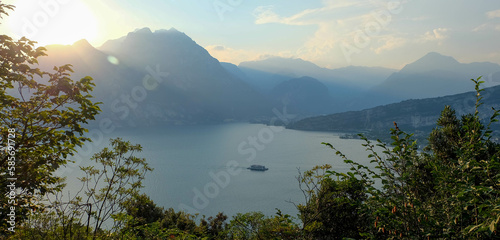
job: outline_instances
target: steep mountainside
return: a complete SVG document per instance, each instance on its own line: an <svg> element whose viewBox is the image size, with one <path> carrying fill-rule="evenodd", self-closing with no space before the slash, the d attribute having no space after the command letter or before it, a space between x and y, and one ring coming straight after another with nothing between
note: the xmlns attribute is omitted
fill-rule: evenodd
<svg viewBox="0 0 500 240"><path fill-rule="evenodd" d="M152 32L146 28L130 33L121 39L109 41L103 45L102 50L95 49L85 41L81 41L71 46L48 46L49 57L44 58L41 65L45 68L66 63L73 63L76 79L88 74L95 79L97 86L93 95L104 103L101 107L103 111L102 117L109 117L118 125L191 124L209 122L218 122L230 120L247 120L254 117L270 114L272 107L266 98L238 78L227 72L215 58L185 34L174 29Z"/></svg>
<svg viewBox="0 0 500 240"><path fill-rule="evenodd" d="M288 126L293 129L312 131L327 131L350 132L367 132L378 137L381 135L387 136L389 129L394 127L393 123L396 122L401 129L410 133L416 132L420 137L426 136L431 129L435 127L436 121L444 107L448 105L455 109L458 115L474 113L476 98L475 92L465 93L443 97L414 100L408 100L398 103L381 106L360 111L355 111L315 117L303 119ZM500 86L487 88L482 93L484 104L480 107L481 117L487 119L491 116L492 112L491 108L500 109ZM495 123L494 128L500 130L499 125Z"/></svg>
<svg viewBox="0 0 500 240"><path fill-rule="evenodd" d="M302 77L293 79L283 82L274 88L271 92L271 97L287 106L290 112L308 115L331 113L333 101L326 86L314 78L306 77Z"/></svg>
<svg viewBox="0 0 500 240"><path fill-rule="evenodd" d="M371 99L376 104L384 104L409 99L418 99L450 95L467 92L473 89L473 84L470 79L482 76L486 82L483 86L488 87L500 84L500 65L486 62L482 63L460 63L453 58L448 56L444 56L438 53L432 52L412 63L407 65L398 72L393 74L383 83L373 88L367 98Z"/></svg>

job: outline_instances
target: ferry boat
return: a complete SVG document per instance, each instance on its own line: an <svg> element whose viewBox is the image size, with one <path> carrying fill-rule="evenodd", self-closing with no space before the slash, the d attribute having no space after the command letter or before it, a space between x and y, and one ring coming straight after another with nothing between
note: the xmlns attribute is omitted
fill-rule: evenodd
<svg viewBox="0 0 500 240"><path fill-rule="evenodd" d="M269 169L262 165L251 165L251 166L246 169L249 169L253 171L265 171Z"/></svg>

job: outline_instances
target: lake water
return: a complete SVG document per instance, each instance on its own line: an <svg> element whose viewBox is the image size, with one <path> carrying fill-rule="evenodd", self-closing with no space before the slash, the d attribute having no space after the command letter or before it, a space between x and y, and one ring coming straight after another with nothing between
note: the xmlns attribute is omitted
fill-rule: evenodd
<svg viewBox="0 0 500 240"><path fill-rule="evenodd" d="M154 171L147 174L143 191L152 198L157 205L213 217L220 211L229 216L250 211L260 211L267 215L276 214L276 208L295 217L298 212L290 201L298 204L305 201L297 181L298 171L306 171L317 165L330 164L335 170L346 171L349 167L329 148L321 144L322 141L331 143L353 160L367 163L367 156L361 140L340 139L338 134L323 132L309 132L292 130L258 124L238 123L218 125L118 129L103 137L105 143L109 138L120 137L133 143L142 145L143 152L136 155L147 159ZM78 165L87 165L91 153L101 149L96 147L94 142L94 147L82 150L76 164L70 164L63 174L68 176L69 186L78 186L76 178L79 174ZM253 164L265 165L269 170L264 172L252 171L245 169Z"/></svg>

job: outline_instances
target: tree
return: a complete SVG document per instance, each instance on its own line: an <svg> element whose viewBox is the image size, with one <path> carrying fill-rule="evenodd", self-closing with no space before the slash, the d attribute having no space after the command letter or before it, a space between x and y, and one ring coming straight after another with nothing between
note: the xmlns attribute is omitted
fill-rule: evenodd
<svg viewBox="0 0 500 240"><path fill-rule="evenodd" d="M36 42L23 38L17 40L5 35L0 35L0 145L4 146L0 154L0 189L14 189L9 196L2 194L0 198L0 204L3 209L15 208L16 221L23 219L29 209L35 209L39 207L33 200L36 195L54 192L62 188L63 184L61 178L53 174L55 170L67 163L67 158L75 153L75 148L90 140L82 135L88 130L81 125L93 120L100 111L98 104L91 101L92 97L90 93L95 85L89 76L76 81L70 80L71 64L53 68L54 72L45 72L36 67L39 57L46 55L43 47L34 48ZM3 210L0 216L0 232L5 233L7 213ZM13 10L13 6L0 3L0 14L7 14L7 10ZM15 204L9 204L9 200L15 200Z"/></svg>
<svg viewBox="0 0 500 240"><path fill-rule="evenodd" d="M299 175L298 179L300 187L306 199L306 203L297 205L303 225L302 230L306 239L329 239L360 238L360 233L364 232L366 222L366 217L362 212L362 204L367 198L364 182L348 175L343 176L337 180L332 179L326 172L331 169L331 165L325 165L316 167Z"/></svg>
<svg viewBox="0 0 500 240"><path fill-rule="evenodd" d="M142 237L144 238L145 236L144 230L139 227L156 222L159 222L163 217L165 213L164 209L156 205L148 196L144 194L135 195L128 199L123 202L122 205L125 210L126 215L122 217L126 219L125 222L125 226L120 230L125 233L130 232L135 236Z"/></svg>
<svg viewBox="0 0 500 240"><path fill-rule="evenodd" d="M349 159L339 151L337 152L351 168L348 173L328 172L333 176L355 177L366 182L368 197L362 204L362 208L371 224L368 225L367 237L377 239L500 239L497 231L500 218L500 144L492 141L490 125L498 120L499 113L495 108L489 122L480 119L478 109L482 104L480 79L474 80L477 95L475 112L458 118L453 109L447 107L443 110L435 128L429 136L429 144L421 151L412 136L402 131L396 126L391 132L393 142L390 146L378 140L376 144L363 137L369 156L376 165L375 170ZM375 181L380 183L381 187L375 187ZM324 143L335 150L332 144Z"/></svg>
<svg viewBox="0 0 500 240"><path fill-rule="evenodd" d="M90 235L94 239L101 239L111 237L132 237L144 238L159 228L148 228L150 223L159 223L164 216L163 208L157 207L151 199L145 195L140 195L139 191L146 172L151 170L143 158L134 157L134 153L141 150L141 145L133 145L118 138L110 140L112 149L105 148L90 158L99 164L86 167L79 167L85 172L85 177L81 177L82 187L73 197L68 196L68 201L64 200L61 192L44 196L44 201L49 201L50 205L38 212L32 211L27 215L28 219L22 222L20 231L15 232L14 238L49 239L89 239ZM104 225L112 217L114 221L113 229L106 229Z"/></svg>
<svg viewBox="0 0 500 240"><path fill-rule="evenodd" d="M146 159L135 157L133 153L142 151L141 145L133 145L129 142L118 138L109 140L112 148L113 149L105 148L90 158L98 164L95 166L80 167L86 176L80 179L84 185L84 190L86 197L85 203L91 206L90 214L94 220L93 226L94 228L94 240L98 232L102 229L103 225L108 219L117 217L126 211L125 204L139 194L139 191L142 187L142 182L147 171L153 171L146 162ZM112 227L116 230L120 221L115 221Z"/></svg>
<svg viewBox="0 0 500 240"><path fill-rule="evenodd" d="M482 91L479 87L482 82L478 79L475 80L477 96L475 112L465 115L458 119L452 109L446 107L438 121L437 128L429 135L429 144L425 150L435 153L428 156L428 162L432 169L436 169L434 176L436 183L434 189L440 195L434 205L442 207L443 211L435 215L444 220L441 225L444 235L481 239L500 238L496 233L500 217L500 185L500 144L491 140L491 124L497 121L498 111L493 108L493 113L486 125L480 120L478 108L482 105Z"/></svg>
<svg viewBox="0 0 500 240"><path fill-rule="evenodd" d="M215 217L209 217L208 219L202 218L200 224L198 228L199 229L198 231L202 233L203 236L206 236L210 238L208 239L224 239L225 230L227 223L226 225L227 216L222 213L219 212Z"/></svg>
<svg viewBox="0 0 500 240"><path fill-rule="evenodd" d="M300 229L293 220L290 215L283 214L278 209L276 215L272 217L267 217L260 212L239 213L235 216L233 218L227 226L226 231L226 235L228 239L250 240L259 239L301 239Z"/></svg>
<svg viewBox="0 0 500 240"><path fill-rule="evenodd" d="M156 205L148 196L144 194L139 194L141 195L136 195L129 199L123 202L123 206L126 211L127 215L132 216L135 221L136 222L128 227L132 228L136 226L143 225L155 222L161 219L164 215L164 209Z"/></svg>
<svg viewBox="0 0 500 240"><path fill-rule="evenodd" d="M266 221L265 220L265 215L260 212L250 212L245 214L239 213L233 217L228 226L228 234L231 239L260 239L262 238L260 231L264 226Z"/></svg>

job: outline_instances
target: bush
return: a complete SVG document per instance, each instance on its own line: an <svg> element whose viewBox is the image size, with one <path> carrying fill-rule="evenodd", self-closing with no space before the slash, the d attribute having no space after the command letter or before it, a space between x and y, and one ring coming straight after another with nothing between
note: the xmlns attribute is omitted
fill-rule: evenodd
<svg viewBox="0 0 500 240"><path fill-rule="evenodd" d="M497 232L498 224L500 220L500 145L492 141L490 124L497 121L498 111L493 109L493 114L486 125L480 120L478 109L482 99L480 86L481 80L475 80L477 94L476 109L474 113L465 115L458 119L454 111L449 106L443 110L436 127L429 136L429 145L419 152L417 143L412 137L399 129L396 123L391 132L393 143L389 146L379 140L375 144L362 136L371 161L377 165L375 171L349 159L339 151L336 152L353 168L347 174L328 170L326 177L338 176L344 182L357 179L365 184L366 193L369 197L360 204L361 211L366 214L366 219L371 221L364 236L376 239L428 239L432 238L453 239L495 239L500 238ZM342 198L332 193L341 191L341 196L349 193L350 187L326 189L333 194L329 201L339 202ZM348 214L336 222L345 222L344 229L354 228ZM307 208L313 208L320 202L308 201ZM333 180L322 181L321 191L325 189L323 185L331 185ZM346 234L339 230L327 233L339 236ZM375 181L382 183L380 188L374 188ZM341 211L348 211L350 205L341 207ZM333 224L337 221L329 220L327 224ZM332 144L324 143L335 150ZM350 184L356 186L356 180Z"/></svg>

